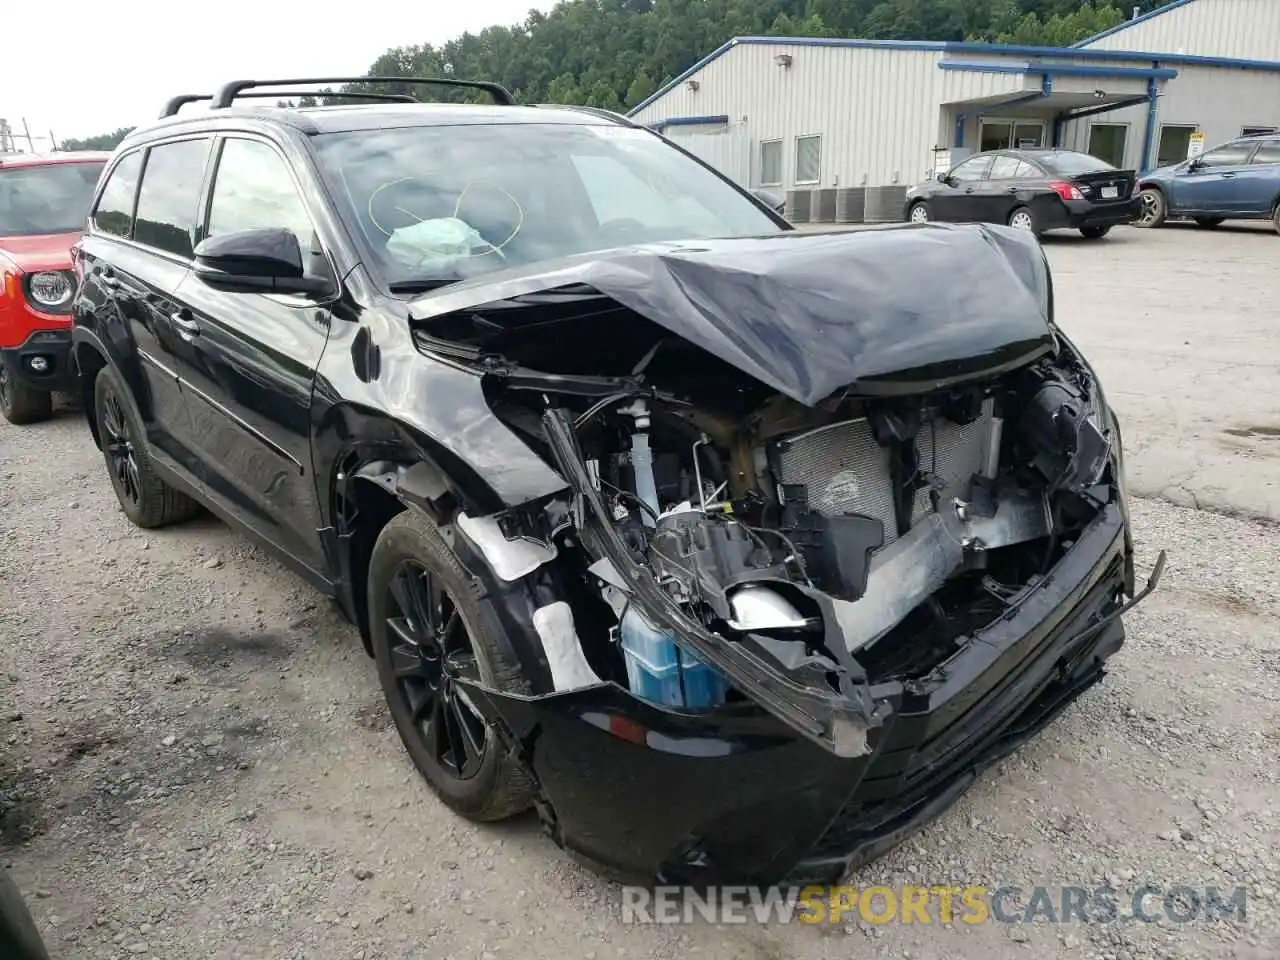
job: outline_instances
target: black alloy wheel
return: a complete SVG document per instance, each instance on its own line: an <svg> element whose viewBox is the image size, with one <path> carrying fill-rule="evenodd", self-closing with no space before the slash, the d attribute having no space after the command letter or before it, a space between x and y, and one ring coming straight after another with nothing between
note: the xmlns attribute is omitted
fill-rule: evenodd
<svg viewBox="0 0 1280 960"><path fill-rule="evenodd" d="M121 508L131 522L144 529L156 528L193 517L202 510L198 503L172 486L158 473L147 448L144 429L128 404L125 388L111 367L107 366L98 372L94 388L94 414L98 429L98 437L111 483Z"/></svg>
<svg viewBox="0 0 1280 960"><path fill-rule="evenodd" d="M103 453L106 458L113 485L123 506L138 506L142 497L142 485L135 448L129 434L128 424L119 398L114 391L107 391L102 400L101 420Z"/></svg>
<svg viewBox="0 0 1280 960"><path fill-rule="evenodd" d="M495 691L528 694L533 692L492 611L476 597L470 572L464 569L430 517L412 507L394 516L380 532L369 560L367 587L368 631L382 689L399 736L416 768L441 800L458 814L480 823L504 819L529 808L537 786L472 702L459 680L473 681Z"/></svg>
<svg viewBox="0 0 1280 960"><path fill-rule="evenodd" d="M469 780L479 772L489 745L488 727L460 694L455 682L458 677L480 680L478 665L466 625L443 584L418 562L404 559L396 568L387 587L385 618L392 672L402 705L426 752L442 770L457 780Z"/></svg>

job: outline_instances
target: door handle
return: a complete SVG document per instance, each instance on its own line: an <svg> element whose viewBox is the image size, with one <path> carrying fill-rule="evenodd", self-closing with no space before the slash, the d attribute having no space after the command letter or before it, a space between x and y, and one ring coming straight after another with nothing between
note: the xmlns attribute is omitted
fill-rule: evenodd
<svg viewBox="0 0 1280 960"><path fill-rule="evenodd" d="M170 319L182 334L186 336L194 336L199 335L200 329L198 325L186 310L179 310L174 312L170 315Z"/></svg>
<svg viewBox="0 0 1280 960"><path fill-rule="evenodd" d="M1225 179L1229 179L1234 178L1237 174L1230 172L1224 172L1221 176Z"/></svg>

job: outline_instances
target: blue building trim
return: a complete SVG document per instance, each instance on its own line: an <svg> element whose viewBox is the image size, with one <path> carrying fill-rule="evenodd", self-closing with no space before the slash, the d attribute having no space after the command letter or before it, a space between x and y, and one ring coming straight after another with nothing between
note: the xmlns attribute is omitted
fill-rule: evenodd
<svg viewBox="0 0 1280 960"><path fill-rule="evenodd" d="M986 61L944 60L937 65L941 70L1002 74L1042 75L1049 76L1092 76L1122 78L1137 78L1172 79L1177 76L1177 70L1170 68L1149 68L1080 64L1037 63L1021 64L1003 64Z"/></svg>
<svg viewBox="0 0 1280 960"><path fill-rule="evenodd" d="M704 125L720 125L729 123L729 118L727 114L717 115L678 117L667 118L646 125L659 133L670 127Z"/></svg>
<svg viewBox="0 0 1280 960"><path fill-rule="evenodd" d="M1172 1L1152 10L1147 13L1131 19L1078 42L1072 47L1082 47L1125 30L1138 24L1148 21L1194 1L1192 0L1170 0Z"/></svg>
<svg viewBox="0 0 1280 960"><path fill-rule="evenodd" d="M1052 57L1099 62L1152 61L1152 52L1089 49L1076 47L1062 48L959 42L911 41L819 38L756 37L749 36L730 39L627 112L632 116L655 102L690 77L738 45L822 47L895 50L995 56ZM1200 66L1271 72L1280 72L1280 61L1251 60L1201 56L1159 54L1162 63L1177 66ZM1174 0L1183 4L1191 0ZM1167 11L1173 4L1160 9ZM1148 18L1161 11L1153 11ZM1132 19L1126 25L1138 22Z"/></svg>

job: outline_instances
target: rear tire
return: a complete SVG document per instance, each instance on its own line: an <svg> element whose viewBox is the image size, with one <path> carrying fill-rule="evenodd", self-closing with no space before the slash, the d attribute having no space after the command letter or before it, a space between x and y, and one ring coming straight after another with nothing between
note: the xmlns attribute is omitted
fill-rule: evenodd
<svg viewBox="0 0 1280 960"><path fill-rule="evenodd" d="M1145 188L1140 193L1141 207L1138 218L1134 222L1135 226L1149 229L1161 226L1167 218L1167 205L1162 192L1155 188Z"/></svg>
<svg viewBox="0 0 1280 960"><path fill-rule="evenodd" d="M1087 239L1094 240L1104 238L1111 230L1110 224L1105 226L1089 226L1080 228L1080 233Z"/></svg>
<svg viewBox="0 0 1280 960"><path fill-rule="evenodd" d="M53 403L52 393L37 390L12 378L4 364L0 360L0 411L8 422L15 425L25 425L44 421L52 417Z"/></svg>
<svg viewBox="0 0 1280 960"><path fill-rule="evenodd" d="M201 506L185 494L172 487L158 474L148 448L144 429L127 400L127 391L119 377L110 366L104 366L98 373L95 382L95 415L104 458L112 485L122 509L130 521L140 528L153 529L189 519L201 512Z"/></svg>
<svg viewBox="0 0 1280 960"><path fill-rule="evenodd" d="M918 201L911 206L908 215L908 221L914 223L921 223L929 221L928 207L926 201Z"/></svg>
<svg viewBox="0 0 1280 960"><path fill-rule="evenodd" d="M1280 234L1280 201L1278 201L1273 211L1272 219L1273 225L1277 233Z"/></svg>
<svg viewBox="0 0 1280 960"><path fill-rule="evenodd" d="M469 578L430 520L411 508L393 517L379 534L370 559L368 577L368 625L379 677L395 726L414 765L440 799L455 812L476 822L490 822L514 816L531 806L536 788L514 758L507 753L498 735L464 702L451 678L462 674L501 691L529 694L530 688L519 666L504 651L498 639L500 627L475 599Z"/></svg>
<svg viewBox="0 0 1280 960"><path fill-rule="evenodd" d="M1219 217L1194 217L1194 222L1199 226L1203 228L1214 228L1218 226L1223 222L1225 218Z"/></svg>
<svg viewBox="0 0 1280 960"><path fill-rule="evenodd" d="M1010 213L1007 224L1013 228L1026 230L1034 235L1039 236L1041 232L1036 216L1030 207L1024 206L1018 206Z"/></svg>

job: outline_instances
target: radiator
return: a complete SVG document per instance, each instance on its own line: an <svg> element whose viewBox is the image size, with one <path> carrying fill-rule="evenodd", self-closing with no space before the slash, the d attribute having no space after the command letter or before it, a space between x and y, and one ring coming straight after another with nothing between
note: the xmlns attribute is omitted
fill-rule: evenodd
<svg viewBox="0 0 1280 960"><path fill-rule="evenodd" d="M864 418L823 427L782 440L777 447L778 481L784 485L804 485L808 507L825 516L858 514L875 518L883 524L885 546L897 539L898 524L893 500L889 452L875 441L869 422ZM982 470L991 429L991 410L984 406L983 414L965 426L940 418L923 423L917 436L918 467L932 483L917 492L912 511L912 525L933 508L929 489L937 489L942 499L969 498L971 477Z"/></svg>
<svg viewBox="0 0 1280 960"><path fill-rule="evenodd" d="M916 441L919 470L930 476L942 499L968 499L970 495L970 479L983 468L991 427L992 413L989 406L984 406L981 414L971 423L962 425L943 418L937 418L922 425ZM928 487L917 491L912 513L912 524L933 508Z"/></svg>
<svg viewBox="0 0 1280 960"><path fill-rule="evenodd" d="M888 451L875 442L869 423L865 418L826 426L785 439L778 444L779 481L784 485L805 485L809 508L825 516L859 514L880 520L884 528L884 544L892 542L897 537L897 520L893 502Z"/></svg>

